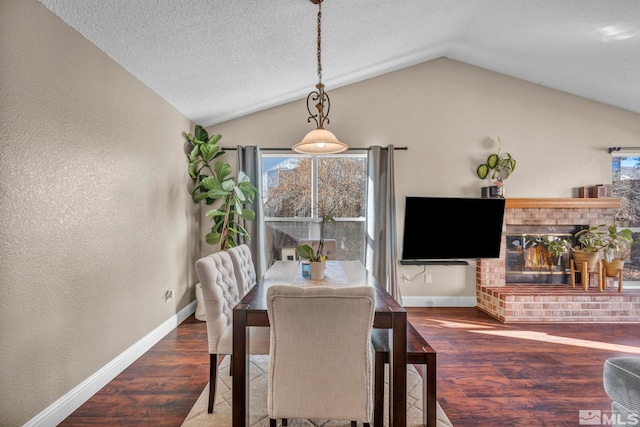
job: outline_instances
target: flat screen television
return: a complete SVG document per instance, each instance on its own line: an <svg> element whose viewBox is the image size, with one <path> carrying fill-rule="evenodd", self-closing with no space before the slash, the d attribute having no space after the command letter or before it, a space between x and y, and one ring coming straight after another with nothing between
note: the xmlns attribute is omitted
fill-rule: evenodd
<svg viewBox="0 0 640 427"><path fill-rule="evenodd" d="M487 258L499 258L505 205L505 198L459 198L437 197L410 197L406 198L402 251L402 261L457 260Z"/></svg>

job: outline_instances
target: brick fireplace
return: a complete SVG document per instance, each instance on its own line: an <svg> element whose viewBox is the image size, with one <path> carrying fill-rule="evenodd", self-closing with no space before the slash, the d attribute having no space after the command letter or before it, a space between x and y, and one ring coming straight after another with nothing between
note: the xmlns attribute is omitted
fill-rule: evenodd
<svg viewBox="0 0 640 427"><path fill-rule="evenodd" d="M626 291L621 293L617 292L617 287L608 287L604 292L591 287L587 292L578 286L574 288L567 284L507 283L506 258L506 231L508 226L531 226L540 227L587 226L612 223L616 209L620 207L619 199L593 198L582 198L542 199L507 199L503 232L501 255L499 259L482 259L477 262L476 273L477 308L505 323L512 322L640 322L640 293Z"/></svg>

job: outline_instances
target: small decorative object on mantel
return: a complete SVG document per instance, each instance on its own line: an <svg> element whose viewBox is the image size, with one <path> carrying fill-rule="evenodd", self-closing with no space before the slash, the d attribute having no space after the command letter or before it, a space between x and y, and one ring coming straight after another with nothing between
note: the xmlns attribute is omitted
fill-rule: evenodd
<svg viewBox="0 0 640 427"><path fill-rule="evenodd" d="M593 186L589 186L579 187L579 198L608 198L612 197L612 185L598 184Z"/></svg>
<svg viewBox="0 0 640 427"><path fill-rule="evenodd" d="M478 165L476 172L479 178L484 179L488 177L491 171L492 185L482 188L482 198L504 198L505 196L503 181L510 176L516 166L516 160L512 157L510 153L502 153L502 143L500 137L497 137L499 143L498 152L489 155L485 163Z"/></svg>

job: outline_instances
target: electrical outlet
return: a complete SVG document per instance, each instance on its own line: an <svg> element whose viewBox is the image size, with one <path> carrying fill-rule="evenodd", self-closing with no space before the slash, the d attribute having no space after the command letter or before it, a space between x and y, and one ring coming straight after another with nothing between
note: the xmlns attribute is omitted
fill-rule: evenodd
<svg viewBox="0 0 640 427"><path fill-rule="evenodd" d="M429 284L432 283L432 275L427 273L424 273L424 282L425 284Z"/></svg>

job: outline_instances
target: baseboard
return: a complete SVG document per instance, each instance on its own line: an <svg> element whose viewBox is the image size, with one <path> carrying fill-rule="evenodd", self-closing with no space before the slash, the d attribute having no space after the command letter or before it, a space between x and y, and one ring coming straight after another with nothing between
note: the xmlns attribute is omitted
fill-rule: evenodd
<svg viewBox="0 0 640 427"><path fill-rule="evenodd" d="M187 318L195 312L196 304L194 300L173 316L119 355L85 380L26 423L23 427L45 427L57 425L71 414L148 350Z"/></svg>
<svg viewBox="0 0 640 427"><path fill-rule="evenodd" d="M474 296L461 297L451 296L402 296L402 305L405 307L476 307L476 297Z"/></svg>

